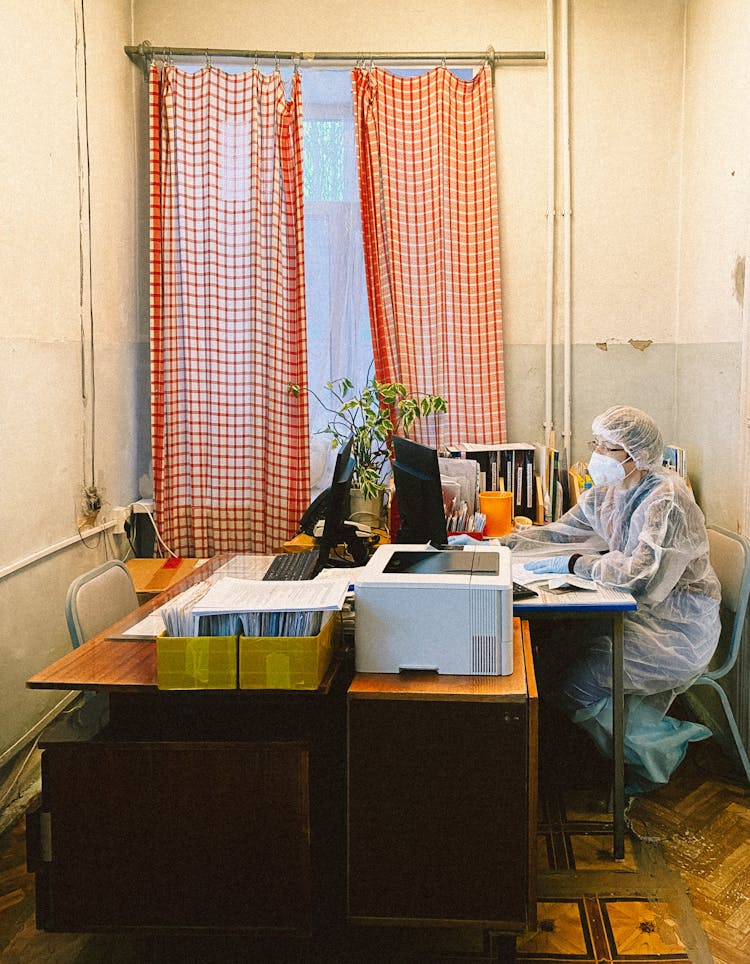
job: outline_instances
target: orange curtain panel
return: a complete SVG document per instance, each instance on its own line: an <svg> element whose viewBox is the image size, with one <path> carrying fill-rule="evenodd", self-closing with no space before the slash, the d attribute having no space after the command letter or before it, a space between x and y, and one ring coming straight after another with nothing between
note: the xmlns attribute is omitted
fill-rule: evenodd
<svg viewBox="0 0 750 964"><path fill-rule="evenodd" d="M506 439L499 230L491 72L487 65L470 80L461 80L444 66L415 77L400 77L381 68L357 68L352 73L366 273L376 373L380 380L403 382L409 390L436 393L445 396L449 410L436 427L432 418L417 423L414 434L422 443L501 442Z"/></svg>
<svg viewBox="0 0 750 964"><path fill-rule="evenodd" d="M264 75L257 69L232 74L209 66L192 73L168 64L150 68L150 188L152 437L156 518L163 539L178 555L203 557L222 551L269 552L291 536L309 500L309 432L306 400L289 398L287 384L307 382L303 233L301 82L295 71L288 100L280 72Z"/></svg>

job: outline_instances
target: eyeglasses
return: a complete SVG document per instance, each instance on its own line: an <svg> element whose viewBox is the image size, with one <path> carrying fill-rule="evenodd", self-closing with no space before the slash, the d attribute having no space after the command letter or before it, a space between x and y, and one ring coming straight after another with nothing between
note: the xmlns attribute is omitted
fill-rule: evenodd
<svg viewBox="0 0 750 964"><path fill-rule="evenodd" d="M592 440L588 442L591 452L598 451L602 453L614 454L626 451L620 446L612 446L605 442L597 440Z"/></svg>

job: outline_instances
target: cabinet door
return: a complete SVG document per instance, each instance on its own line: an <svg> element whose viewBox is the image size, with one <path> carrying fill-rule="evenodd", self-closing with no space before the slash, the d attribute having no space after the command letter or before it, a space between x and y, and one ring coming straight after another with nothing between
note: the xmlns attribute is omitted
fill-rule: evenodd
<svg viewBox="0 0 750 964"><path fill-rule="evenodd" d="M310 915L310 829L307 749L297 744L137 743L56 744L44 750L42 764L42 824L48 827L43 863L37 866L40 926L53 930L81 930L118 926L252 927L257 926L307 927Z"/></svg>
<svg viewBox="0 0 750 964"><path fill-rule="evenodd" d="M525 704L510 704L349 698L348 892L350 918L395 919L429 922L441 920L525 924L527 912L528 855L527 712Z"/></svg>

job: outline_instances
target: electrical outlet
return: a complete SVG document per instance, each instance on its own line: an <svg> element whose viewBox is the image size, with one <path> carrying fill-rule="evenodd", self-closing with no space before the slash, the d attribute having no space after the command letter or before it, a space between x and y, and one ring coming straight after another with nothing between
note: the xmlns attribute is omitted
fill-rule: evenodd
<svg viewBox="0 0 750 964"><path fill-rule="evenodd" d="M114 507L112 510L112 517L114 522L113 533L118 534L123 534L125 531L125 523L129 518L131 510L131 506L126 506L124 507Z"/></svg>
<svg viewBox="0 0 750 964"><path fill-rule="evenodd" d="M92 527L95 525L102 506L102 499L99 488L94 484L82 486L78 501L77 520L79 528Z"/></svg>

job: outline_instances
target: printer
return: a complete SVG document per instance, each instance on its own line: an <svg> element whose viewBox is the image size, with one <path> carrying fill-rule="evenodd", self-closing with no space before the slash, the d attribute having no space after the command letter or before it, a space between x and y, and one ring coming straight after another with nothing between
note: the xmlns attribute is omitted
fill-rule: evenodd
<svg viewBox="0 0 750 964"><path fill-rule="evenodd" d="M403 670L429 670L444 674L469 675L510 675L513 671L513 615L511 551L506 547L477 543L476 547L435 548L423 545L391 544L379 546L355 580L355 666L358 673L397 673Z"/></svg>

